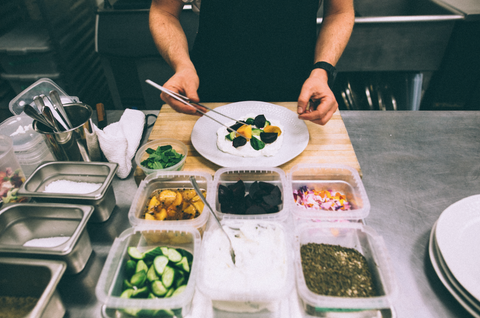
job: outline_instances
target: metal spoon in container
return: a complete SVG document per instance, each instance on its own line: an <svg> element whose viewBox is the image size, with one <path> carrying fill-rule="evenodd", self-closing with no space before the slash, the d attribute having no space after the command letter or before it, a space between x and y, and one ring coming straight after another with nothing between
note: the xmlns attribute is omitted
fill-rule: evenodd
<svg viewBox="0 0 480 318"><path fill-rule="evenodd" d="M24 110L25 114L37 121L48 127L53 131L55 131L55 127L49 122L47 121L45 117L37 112L31 105L27 104L24 105Z"/></svg>
<svg viewBox="0 0 480 318"><path fill-rule="evenodd" d="M40 97L44 99L43 100L45 105L44 110L44 114L46 108L49 108L52 115L54 119L55 123L59 128L60 129L59 131L63 130L67 131L70 129L68 125L65 122L52 101L51 101L49 97L41 93Z"/></svg>
<svg viewBox="0 0 480 318"><path fill-rule="evenodd" d="M49 93L50 101L51 99L54 108L59 114L65 122L69 129L73 128L73 126L69 119L67 114L66 113L60 98L59 93L55 90L51 90Z"/></svg>
<svg viewBox="0 0 480 318"><path fill-rule="evenodd" d="M235 255L231 241L228 235L225 231L223 227L218 219L215 214L213 210L203 195L196 181L195 177L191 176L190 179L191 183L200 199L201 199L205 206L207 206L209 210L213 216L221 230L222 230L228 240L230 247L230 254L234 265L235 263Z"/></svg>

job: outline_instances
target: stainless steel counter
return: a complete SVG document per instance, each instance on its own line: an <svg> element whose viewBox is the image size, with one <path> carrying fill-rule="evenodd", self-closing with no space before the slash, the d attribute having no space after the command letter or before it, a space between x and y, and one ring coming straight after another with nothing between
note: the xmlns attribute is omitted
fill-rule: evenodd
<svg viewBox="0 0 480 318"><path fill-rule="evenodd" d="M431 266L427 251L430 229L443 210L453 203L465 197L480 193L480 112L377 112L345 111L342 115L363 172L363 180L371 205L371 212L365 222L383 236L391 257L400 289L399 297L393 303L398 318L423 317L468 317L468 313L459 305L442 284ZM101 304L96 301L95 288L100 273L114 238L129 226L127 215L136 187L132 173L126 180L115 178L113 182L117 204L109 220L100 224L89 224L88 228L94 251L84 270L76 275L64 276L58 287L67 311L66 317L101 317ZM123 111L112 111L107 114L109 122L118 121Z"/></svg>
<svg viewBox="0 0 480 318"><path fill-rule="evenodd" d="M428 242L431 228L444 209L455 202L465 197L480 193L480 112L341 112L363 173L363 182L371 203L371 211L365 223L374 228L383 236L391 257L400 289L399 298L393 303L399 318L422 317L469 317L468 313L459 305L442 284L433 269L428 256Z"/></svg>

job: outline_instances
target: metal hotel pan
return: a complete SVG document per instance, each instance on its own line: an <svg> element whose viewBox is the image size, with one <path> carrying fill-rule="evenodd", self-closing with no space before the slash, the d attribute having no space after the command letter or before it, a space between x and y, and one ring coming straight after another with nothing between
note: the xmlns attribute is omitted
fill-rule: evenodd
<svg viewBox="0 0 480 318"><path fill-rule="evenodd" d="M26 317L33 318L60 318L64 316L66 311L65 307L60 297L57 286L64 273L66 266L64 262L58 261L29 259L7 258L0 258L0 297L14 297L15 300L22 301L23 297L31 297L38 298L33 308ZM2 308L2 313L6 315L6 308Z"/></svg>
<svg viewBox="0 0 480 318"><path fill-rule="evenodd" d="M82 271L93 251L86 225L93 212L93 206L60 204L52 203L35 204L31 203L17 203L6 207L0 211L0 256L7 257L60 260L67 263L67 274L76 274ZM67 241L57 246L51 247L24 246L25 243L33 239L58 237L65 236L70 237Z"/></svg>
<svg viewBox="0 0 480 318"><path fill-rule="evenodd" d="M50 128L35 120L32 124L35 131L43 135L46 143L54 157L59 161L83 161L87 162L96 161L102 161L103 157L102 152L99 145L98 138L93 128L92 117L93 111L90 106L82 103L63 104L66 113L74 128L67 131L55 132Z"/></svg>
<svg viewBox="0 0 480 318"><path fill-rule="evenodd" d="M91 205L95 207L90 222L104 222L109 218L116 204L112 181L118 167L118 163L90 162L48 162L39 166L32 174L22 185L18 191L19 195L32 198L37 202L48 202L74 204ZM87 194L53 193L44 192L45 188L51 183L60 180L65 180L79 182L98 183L102 183L99 189Z"/></svg>

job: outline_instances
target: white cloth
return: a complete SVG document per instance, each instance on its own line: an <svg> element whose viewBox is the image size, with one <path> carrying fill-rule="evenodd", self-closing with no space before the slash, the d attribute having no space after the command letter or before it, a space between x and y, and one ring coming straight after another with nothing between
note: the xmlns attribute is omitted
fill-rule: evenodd
<svg viewBox="0 0 480 318"><path fill-rule="evenodd" d="M126 109L118 122L110 124L102 130L94 125L94 128L97 134L100 146L105 156L108 161L118 163L117 176L122 179L126 178L129 175L132 168L132 161L142 137L145 121L145 114L138 110Z"/></svg>

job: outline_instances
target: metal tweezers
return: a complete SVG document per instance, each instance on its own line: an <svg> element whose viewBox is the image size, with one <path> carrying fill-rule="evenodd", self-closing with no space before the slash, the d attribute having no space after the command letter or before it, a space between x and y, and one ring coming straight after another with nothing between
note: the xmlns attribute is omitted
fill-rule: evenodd
<svg viewBox="0 0 480 318"><path fill-rule="evenodd" d="M213 109L201 104L197 103L190 103L190 100L185 96L181 94L172 91L148 79L145 82L165 93L178 101L182 102L184 104L195 108L197 112L198 112L220 124L225 127L231 132L235 132L248 140L250 139L243 134L212 117L208 115L197 107L200 106L205 108L211 111L227 118L241 124L246 124L245 122L237 120L226 115L216 111Z"/></svg>

